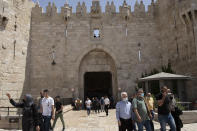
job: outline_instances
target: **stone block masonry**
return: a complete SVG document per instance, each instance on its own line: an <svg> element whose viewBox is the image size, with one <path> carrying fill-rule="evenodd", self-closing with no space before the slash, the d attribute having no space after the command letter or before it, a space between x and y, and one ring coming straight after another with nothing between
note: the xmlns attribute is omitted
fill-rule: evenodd
<svg viewBox="0 0 197 131"><path fill-rule="evenodd" d="M62 7L60 13L58 13L55 4L49 3L46 8L46 12L42 12L42 8L37 4L32 10L31 32L30 51L30 63L28 67L30 73L27 81L28 86L24 88L36 93L35 96L39 95L38 93L41 89L48 88L51 90L51 95L54 96L58 94L65 98L71 98L72 94L71 90L74 89L74 97L79 97L84 100L84 74L88 72L99 72L108 71L112 73L112 92L113 96L117 101L118 97L118 86L123 91L127 91L130 95L134 93L136 79L141 76L141 73L152 68L156 68L160 66L158 54L159 42L157 38L157 27L154 15L156 3L152 3L149 7L149 11L145 13L145 7L142 1L141 3L136 2L135 11L131 13L131 7L124 1L119 13L115 11L115 6L113 2L106 5L106 11L102 14L100 3L99 1L93 1L91 8L91 12L87 13L85 3L78 3L76 13L72 13L72 8L67 3ZM55 53L55 65L51 64ZM99 32L99 34L94 34L95 30ZM139 59L139 51L141 51L141 55Z"/></svg>
<svg viewBox="0 0 197 131"><path fill-rule="evenodd" d="M93 1L90 13L88 13L85 3L78 3L75 14L67 3L62 8L58 14L56 5L49 3L45 13L39 5L27 0L0 0L0 105L3 106L9 105L5 93L9 91L14 98L19 99L26 93L30 93L37 99L41 90L48 88L53 96L59 95L65 99L69 99L74 97L84 99L85 89L84 77L87 72L110 72L112 77L112 90L111 94L115 100L119 99L119 95L120 91L127 91L129 95L133 94L135 89L137 78L141 77L141 73L148 72L154 68L158 68L171 62L175 71L179 74L190 75L195 78L188 83L187 94L188 92L188 100L192 101L196 99L196 79L197 75L196 42L196 32L197 5L195 0L163 0L152 1L146 13L143 2L136 2L133 13L130 6L125 0L119 8L120 12L116 12L114 3L107 2L105 12L101 12L100 1Z"/></svg>
<svg viewBox="0 0 197 131"><path fill-rule="evenodd" d="M3 106L10 106L7 99L5 95L8 92L10 92L14 99L20 99L23 90L24 82L26 75L26 70L27 50L29 41L31 13L31 8L33 7L34 3L29 1L14 0L1 0L0 3L0 94L0 105Z"/></svg>

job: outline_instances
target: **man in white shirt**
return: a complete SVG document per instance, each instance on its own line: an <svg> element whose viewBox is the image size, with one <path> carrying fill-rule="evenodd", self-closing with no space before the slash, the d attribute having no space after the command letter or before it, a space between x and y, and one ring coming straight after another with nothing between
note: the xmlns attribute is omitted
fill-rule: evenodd
<svg viewBox="0 0 197 131"><path fill-rule="evenodd" d="M107 115L108 117L108 111L110 103L110 101L108 97L106 95L104 100L105 106L106 117Z"/></svg>
<svg viewBox="0 0 197 131"><path fill-rule="evenodd" d="M47 89L43 91L44 98L42 100L42 114L44 122L44 131L49 131L50 129L50 122L52 118L54 121L55 117L54 106L54 102L53 98L48 95L49 91Z"/></svg>
<svg viewBox="0 0 197 131"><path fill-rule="evenodd" d="M88 116L90 115L91 107L92 102L91 101L88 97L86 101L87 102L85 102Z"/></svg>

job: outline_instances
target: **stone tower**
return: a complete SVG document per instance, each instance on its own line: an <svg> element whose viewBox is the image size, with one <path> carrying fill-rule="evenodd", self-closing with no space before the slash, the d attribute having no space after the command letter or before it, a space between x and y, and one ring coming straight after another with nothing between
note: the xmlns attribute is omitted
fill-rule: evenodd
<svg viewBox="0 0 197 131"><path fill-rule="evenodd" d="M197 18L197 1L193 0L169 0L161 1L163 0L159 0L155 3L158 5L158 11L155 15L159 16L158 17L157 22L158 26L158 30L162 30L161 31L158 38L161 40L162 50L162 54L160 55L162 59L162 64L167 64L165 63L171 62L173 69L177 72L175 73L189 75L193 77L197 77L197 56L196 58L197 50L196 52L197 46L196 42L197 34L197 24L196 26ZM182 90L182 94L190 94L186 96L188 100L192 101L196 99L196 93L197 89L195 87L197 81L195 78L193 79L187 83L187 89Z"/></svg>
<svg viewBox="0 0 197 131"><path fill-rule="evenodd" d="M28 50L29 36L30 32L31 8L32 8L34 4L28 0L0 0L0 105L3 106L8 106L8 102L6 94L7 93L9 92L14 99L20 99L23 89L25 83L25 79L28 77L27 75L28 70L26 65L28 62L28 58L29 56L27 54Z"/></svg>

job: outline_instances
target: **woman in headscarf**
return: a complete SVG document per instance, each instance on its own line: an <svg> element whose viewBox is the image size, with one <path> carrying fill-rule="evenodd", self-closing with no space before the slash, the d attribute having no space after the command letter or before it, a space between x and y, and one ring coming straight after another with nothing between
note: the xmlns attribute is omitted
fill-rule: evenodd
<svg viewBox="0 0 197 131"><path fill-rule="evenodd" d="M40 131L39 125L39 121L37 109L35 104L34 103L32 96L30 94L26 94L24 97L23 102L19 103L17 103L12 99L10 94L8 94L10 93L6 94L10 101L10 102L14 107L21 108L23 109L22 124L22 130L25 131Z"/></svg>

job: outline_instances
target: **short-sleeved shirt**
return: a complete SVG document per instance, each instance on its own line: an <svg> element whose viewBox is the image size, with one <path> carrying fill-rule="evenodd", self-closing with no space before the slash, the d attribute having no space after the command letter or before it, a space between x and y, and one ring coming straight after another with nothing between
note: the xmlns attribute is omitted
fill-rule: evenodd
<svg viewBox="0 0 197 131"><path fill-rule="evenodd" d="M45 116L51 116L52 112L52 106L54 106L54 99L50 97L46 98L45 96L42 100L42 105L43 111L42 115Z"/></svg>
<svg viewBox="0 0 197 131"><path fill-rule="evenodd" d="M91 102L92 104L91 100L86 100L86 102L85 103L87 108L91 108Z"/></svg>
<svg viewBox="0 0 197 131"><path fill-rule="evenodd" d="M110 103L110 102L109 98L105 98L104 101L105 105L109 105Z"/></svg>
<svg viewBox="0 0 197 131"><path fill-rule="evenodd" d="M169 95L167 95L162 106L158 106L158 114L164 115L168 115L171 111L170 112L171 106L171 100ZM161 93L157 95L156 98L157 101L162 99L163 95Z"/></svg>
<svg viewBox="0 0 197 131"><path fill-rule="evenodd" d="M60 111L62 106L62 103L58 101L58 102L55 103L55 107L57 112L58 111L58 113L62 113L62 111ZM60 111L60 112L59 111Z"/></svg>
<svg viewBox="0 0 197 131"><path fill-rule="evenodd" d="M134 109L137 109L138 112L142 120L142 121L149 120L149 118L147 110L144 99L142 98L134 98L132 104Z"/></svg>

